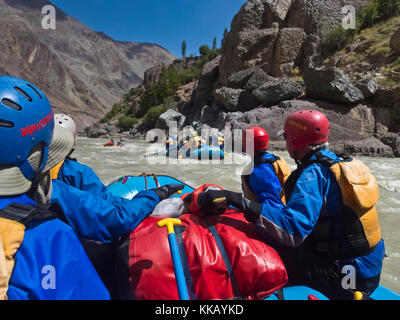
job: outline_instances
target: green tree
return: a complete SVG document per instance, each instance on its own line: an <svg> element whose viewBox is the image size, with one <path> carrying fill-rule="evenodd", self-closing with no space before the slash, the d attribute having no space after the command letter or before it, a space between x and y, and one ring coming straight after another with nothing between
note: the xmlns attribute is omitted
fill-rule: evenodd
<svg viewBox="0 0 400 320"><path fill-rule="evenodd" d="M211 51L211 50L208 45L202 45L201 47L200 45L199 52L201 57L209 56Z"/></svg>
<svg viewBox="0 0 400 320"><path fill-rule="evenodd" d="M215 36L213 40L212 50L216 50L217 48L217 39Z"/></svg>
<svg viewBox="0 0 400 320"><path fill-rule="evenodd" d="M118 119L118 122L117 126L122 130L129 130L133 128L133 126L137 124L138 122L138 120L136 118L124 115Z"/></svg>
<svg viewBox="0 0 400 320"><path fill-rule="evenodd" d="M187 41L183 40L182 45L182 57L186 57L186 49L187 47L186 42Z"/></svg>

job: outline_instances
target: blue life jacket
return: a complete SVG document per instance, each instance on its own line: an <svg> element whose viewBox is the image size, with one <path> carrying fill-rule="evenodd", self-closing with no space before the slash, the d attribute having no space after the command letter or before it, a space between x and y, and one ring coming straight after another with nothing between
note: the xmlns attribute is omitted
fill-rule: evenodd
<svg viewBox="0 0 400 320"><path fill-rule="evenodd" d="M271 199L275 201L280 201L280 192L282 188L281 184L273 167L271 163L264 162L260 161L260 162L255 161L253 170L248 179L249 186L251 190L257 198L259 203L263 203ZM266 153L262 155L260 160L266 160L275 161L276 157L270 153Z"/></svg>
<svg viewBox="0 0 400 320"><path fill-rule="evenodd" d="M34 220L26 224L23 241L15 256L15 265L9 283L7 294L9 299L14 300L41 299L46 300L106 300L110 299L109 293L93 267L76 236L69 226L58 219L42 220ZM4 197L0 197L0 210L13 203L29 205L37 205L28 196Z"/></svg>

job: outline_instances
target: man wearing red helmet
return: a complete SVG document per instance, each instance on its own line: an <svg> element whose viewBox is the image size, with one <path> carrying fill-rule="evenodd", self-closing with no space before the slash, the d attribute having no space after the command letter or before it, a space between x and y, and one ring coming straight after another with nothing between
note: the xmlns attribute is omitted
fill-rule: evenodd
<svg viewBox="0 0 400 320"><path fill-rule="evenodd" d="M272 197L279 198L282 187L290 173L290 170L285 160L268 152L269 142L269 136L266 130L260 127L251 127L243 132L242 143L243 151L251 154L252 160L249 166L244 169L244 173L242 176L242 188L244 196L250 200L261 203ZM252 141L254 145L250 145ZM246 150L248 146L250 150Z"/></svg>
<svg viewBox="0 0 400 320"><path fill-rule="evenodd" d="M382 238L375 206L379 197L379 189L375 179L366 166L359 161L346 156L340 157L328 149L329 122L325 115L317 111L303 110L294 113L288 117L282 132L285 138L289 154L296 161L298 168L290 176L284 186L286 205L275 198L268 199L262 204L256 203L236 193L228 191L210 191L202 199L209 206L215 198L226 197L226 205L232 205L243 211L249 221L255 221L267 239L274 243L287 268L290 283L307 285L322 292L332 299L353 299L354 291L361 291L366 296L372 294L379 284L385 250L384 242ZM353 281L349 283L349 277L354 277Z"/></svg>

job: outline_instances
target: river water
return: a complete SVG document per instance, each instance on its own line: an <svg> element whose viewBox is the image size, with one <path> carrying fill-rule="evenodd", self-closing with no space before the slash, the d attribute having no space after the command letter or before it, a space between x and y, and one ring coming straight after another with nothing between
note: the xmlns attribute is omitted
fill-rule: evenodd
<svg viewBox="0 0 400 320"><path fill-rule="evenodd" d="M151 154L161 149L144 141L130 140L124 142L125 146L121 148L114 147L108 148L100 146L108 141L101 139L95 139L79 138L76 150L73 155L82 163L91 166L106 185L118 177L126 175L138 175L144 172L160 175L170 175L184 182L193 187L197 187L206 183L213 183L230 190L240 192L241 188L240 174L248 158L241 155L236 155L221 161L174 160L163 157L151 157L145 158L145 155ZM400 169L400 159L358 157L369 167L378 181L380 188L380 200L377 206L379 214L379 220L386 246L387 257L384 261L384 266L381 278L381 284L395 291L400 293ZM295 164L286 152L274 152L279 156L283 157L294 170Z"/></svg>

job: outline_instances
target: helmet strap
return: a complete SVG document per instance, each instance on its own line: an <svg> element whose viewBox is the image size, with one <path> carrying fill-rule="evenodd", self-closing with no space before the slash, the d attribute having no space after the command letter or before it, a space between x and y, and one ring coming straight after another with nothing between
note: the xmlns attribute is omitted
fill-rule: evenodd
<svg viewBox="0 0 400 320"><path fill-rule="evenodd" d="M43 174L43 169L40 168L35 171L34 179L32 180L32 184L30 190L28 191L28 195L32 195L36 193L39 185L41 181Z"/></svg>

